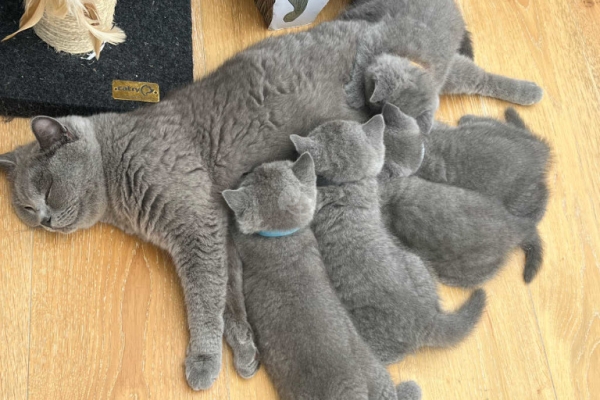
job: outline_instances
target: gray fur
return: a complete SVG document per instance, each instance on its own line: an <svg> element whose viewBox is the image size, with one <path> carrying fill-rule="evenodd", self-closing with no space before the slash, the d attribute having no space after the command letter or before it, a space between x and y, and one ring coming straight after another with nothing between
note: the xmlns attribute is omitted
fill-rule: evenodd
<svg viewBox="0 0 600 400"><path fill-rule="evenodd" d="M506 112L508 123L503 123L494 119L471 116L462 117L457 128L443 127L434 129L429 136L425 138L426 144L425 158L417 176L431 181L453 185L476 191L497 199L513 214L522 217L529 218L537 223L543 217L548 199L548 191L546 179L550 155L549 145L528 130L516 112L509 108Z"/></svg>
<svg viewBox="0 0 600 400"><path fill-rule="evenodd" d="M439 0L417 1L400 0L392 2L388 0L374 0L355 4L340 17L344 20L367 21L374 27L366 33L359 42L356 59L350 80L345 87L350 105L356 108L364 107L369 98L365 99L366 87L365 76L370 68L382 54L388 53L418 63L430 74L433 87L438 94L451 93L471 93L498 98L518 104L529 105L541 100L543 91L532 82L515 80L487 73L475 65L473 60L460 54L462 43L467 33L463 19L458 8L453 1ZM433 121L433 112L426 123L423 117L419 118L419 125L427 132ZM418 117L407 110L402 109L401 104L395 104L412 117ZM396 38L395 42L381 39L390 37ZM407 76L414 75L414 71L405 71ZM380 99L393 103L392 99Z"/></svg>
<svg viewBox="0 0 600 400"><path fill-rule="evenodd" d="M436 84L442 85L464 33L464 25L453 0L430 0L426 2L387 1L386 19L378 22L345 19L324 23L308 31L265 40L235 56L202 80L173 93L159 103L124 114L102 114L86 118L72 117L60 118L55 133L67 129L72 138L65 136L45 151L35 142L0 157L0 167L7 170L13 186L13 205L18 216L31 227L39 227L43 220L48 229L65 232L87 227L102 221L163 247L171 254L184 289L190 335L186 367L187 380L193 389L203 389L212 385L220 370L224 324L223 314L244 309L242 304L226 308L227 273L227 255L236 254L227 250L228 213L219 192L237 184L243 173L264 162L293 157L294 151L288 135L307 132L326 121L337 119L364 121L370 116L370 110L349 107L344 86L355 78L360 81L360 93L363 97L364 70L374 58L383 53L406 56L433 70ZM245 355L233 357L238 371L247 376L255 356L247 325L242 323L224 332L234 351ZM377 12L384 3L377 0L360 4ZM243 315L226 317L227 322L236 324L243 319ZM54 182L48 203L43 199L50 182ZM236 303L242 296L229 295L227 301Z"/></svg>
<svg viewBox="0 0 600 400"><path fill-rule="evenodd" d="M511 121L511 127L496 120L476 117L462 117L461 124L471 124L471 130L463 134L464 128L436 127L429 138L421 134L421 141L415 137L415 123L395 106L387 104L384 108L386 124L385 141L395 144L386 151L386 166L379 178L383 215L390 229L397 237L425 260L442 282L451 285L469 287L479 285L493 276L503 264L510 251L519 245L526 251L525 281L530 282L538 271L542 258L542 247L536 228L539 213L543 213L547 197L547 190L520 196L524 188L539 186L527 182L539 182L544 187L547 152L545 145L524 131L511 134L516 129L523 130L525 126L514 110L507 111L507 120ZM421 145L425 142L427 147L422 168L399 168L422 155ZM417 177L404 178L415 172L417 176L437 182L433 183Z"/></svg>
<svg viewBox="0 0 600 400"><path fill-rule="evenodd" d="M375 59L374 63L367 68L365 75L365 94L370 106L375 110L382 110L383 105L387 102L395 105L400 108L403 112L416 119L418 125L423 133L429 133L432 127L434 115L439 105L439 98L430 73L422 67L409 61L408 59L387 54L382 54Z"/></svg>
<svg viewBox="0 0 600 400"><path fill-rule="evenodd" d="M384 127L382 115L377 115L363 125L349 121L335 121L326 123L311 132L307 138L291 137L299 152L307 151L315 156L316 173L331 183L319 188L319 202L312 226L330 279L342 302L350 314L358 331L378 357L385 363L392 363L423 346L448 346L458 343L470 333L479 319L485 305L485 291L476 290L469 300L455 313L447 313L441 310L434 280L420 258L398 243L385 228L380 211L377 176L381 171L384 160L385 148L383 140Z"/></svg>
<svg viewBox="0 0 600 400"><path fill-rule="evenodd" d="M278 391L280 398L309 400L396 399L397 393L387 372L360 337L328 281L315 238L309 228L317 198L316 177L311 156L305 153L293 164L287 160L260 165L243 180L239 189L223 191L223 195L236 214L237 227L234 238L243 263L243 282L248 318L254 329L262 360ZM406 382L398 387L400 399L420 399L420 388L413 382ZM302 230L288 236L271 238L260 237L256 232L267 230L285 230L298 227Z"/></svg>

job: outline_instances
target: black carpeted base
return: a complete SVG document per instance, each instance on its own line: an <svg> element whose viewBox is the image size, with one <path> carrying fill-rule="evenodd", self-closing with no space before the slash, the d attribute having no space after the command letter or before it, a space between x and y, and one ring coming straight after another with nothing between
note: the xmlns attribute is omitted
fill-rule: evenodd
<svg viewBox="0 0 600 400"><path fill-rule="evenodd" d="M99 60L84 60L82 55L59 54L45 43L30 29L5 42L0 43L0 115L27 117L40 114L55 116L70 114L88 115L94 113L108 111L128 111L147 103L112 99L112 80L151 82L159 84L161 99L170 91L192 81L193 71L190 0L118 0L114 22L127 33L127 41L117 46L106 44ZM23 0L1 0L0 5L0 39L17 30L19 20L23 12Z"/></svg>

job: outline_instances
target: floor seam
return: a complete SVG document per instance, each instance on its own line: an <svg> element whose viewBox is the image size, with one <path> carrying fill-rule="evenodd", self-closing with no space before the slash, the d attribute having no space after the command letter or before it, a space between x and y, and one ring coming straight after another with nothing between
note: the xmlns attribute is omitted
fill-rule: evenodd
<svg viewBox="0 0 600 400"><path fill-rule="evenodd" d="M537 327L538 334L543 351L547 367L549 373L553 391L555 399L558 400L558 397L555 384L553 374L550 365L547 352L538 317L536 309L531 291L531 288L527 288L529 296L530 302Z"/></svg>

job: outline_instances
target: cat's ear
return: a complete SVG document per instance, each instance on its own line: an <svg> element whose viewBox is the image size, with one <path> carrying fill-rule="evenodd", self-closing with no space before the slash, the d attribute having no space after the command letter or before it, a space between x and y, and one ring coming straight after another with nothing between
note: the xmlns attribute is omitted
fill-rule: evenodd
<svg viewBox="0 0 600 400"><path fill-rule="evenodd" d="M0 170L3 170L7 172L11 172L16 167L17 163L17 158L15 153L13 152L8 152L10 153L1 154L0 157Z"/></svg>
<svg viewBox="0 0 600 400"><path fill-rule="evenodd" d="M397 128L404 133L420 133L420 128L417 123L415 119L407 115L399 109L396 105L386 102L382 109L382 113L386 127L390 127Z"/></svg>
<svg viewBox="0 0 600 400"><path fill-rule="evenodd" d="M388 79L383 79L380 77L373 77L373 92L369 100L370 103L375 104L388 100L389 100L395 89L395 85L391 84Z"/></svg>
<svg viewBox="0 0 600 400"><path fill-rule="evenodd" d="M233 210L236 215L242 214L251 204L251 200L248 195L244 189L239 189L235 190L223 190L222 194L225 200L229 207Z"/></svg>
<svg viewBox="0 0 600 400"><path fill-rule="evenodd" d="M315 167L314 162L312 157L309 152L304 152L297 160L292 166L292 171L299 181L307 185L316 185L316 178Z"/></svg>
<svg viewBox="0 0 600 400"><path fill-rule="evenodd" d="M77 137L73 134L62 124L54 118L43 116L37 116L32 119L31 124L31 128L42 150L45 150L58 143L68 143L77 140Z"/></svg>
<svg viewBox="0 0 600 400"><path fill-rule="evenodd" d="M362 128L366 136L370 143L374 146L378 146L382 144L384 135L385 125L384 118L382 114L377 114L364 124L363 123Z"/></svg>
<svg viewBox="0 0 600 400"><path fill-rule="evenodd" d="M294 145L297 152L300 154L307 152L311 152L313 155L317 148L316 144L314 140L308 137L303 137L298 135L292 134L290 138Z"/></svg>
<svg viewBox="0 0 600 400"><path fill-rule="evenodd" d="M426 135L429 134L433 126L434 120L434 111L430 110L427 110L416 117L416 121L420 129L421 133Z"/></svg>

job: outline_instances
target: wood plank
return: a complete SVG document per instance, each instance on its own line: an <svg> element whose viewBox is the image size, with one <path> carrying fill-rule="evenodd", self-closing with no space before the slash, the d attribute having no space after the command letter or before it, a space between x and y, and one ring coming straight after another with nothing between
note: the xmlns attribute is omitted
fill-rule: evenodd
<svg viewBox="0 0 600 400"><path fill-rule="evenodd" d="M600 341L599 307L600 301L600 273L596 250L600 237L597 224L597 210L600 193L598 186L598 145L597 124L600 107L594 71L597 71L599 52L597 37L599 20L597 6L584 7L591 2L522 0L499 3L477 3L475 19L479 21L500 20L502 24L479 24L475 30L477 37L499 38L497 52L483 52L484 63L492 62L502 70L534 79L544 87L546 95L542 103L523 112L526 120L533 129L547 138L554 148L554 163L550 176L552 195L547 214L541 226L542 236L546 245L544 268L531 286L530 290L557 396L564 399L587 399L598 398L598 360L600 356L597 346Z"/></svg>
<svg viewBox="0 0 600 400"><path fill-rule="evenodd" d="M27 399L30 316L31 274L33 249L32 245L33 235L31 231L21 223L13 212L10 200L9 183L3 176L0 180L0 398L20 399ZM13 120L12 122L0 121L0 154L10 151L27 137L27 121L21 120Z"/></svg>
<svg viewBox="0 0 600 400"><path fill-rule="evenodd" d="M595 0L511 0L503 2L459 1L474 37L477 63L491 71L539 82L547 92L540 106L518 108L529 125L553 145L555 155L550 177L552 198L540 231L546 244L544 269L529 288L522 283L522 254L516 254L498 277L486 285L490 303L482 323L468 340L451 350L424 350L389 368L394 380L416 379L422 386L424 398L559 399L594 399L600 391L600 290L600 271L597 252L600 236L597 222L599 157L597 126L600 115L600 41L600 4ZM68 236L31 231L20 223L10 208L7 180L0 179L0 193L0 395L7 398L117 398L276 399L275 392L263 369L251 380L241 380L233 370L230 350L225 350L222 374L211 391L194 393L185 384L183 362L188 337L180 284L167 254L104 225ZM214 69L231 55L265 37L286 32L267 32L252 0L208 0L193 3L195 76L199 77ZM465 112L499 116L507 103L475 97L457 96L444 99L438 117L452 123ZM0 152L31 140L26 120L15 120L8 124L0 123ZM468 293L442 287L441 292L449 308L462 302ZM332 18L346 4L344 0L333 0L319 19Z"/></svg>

